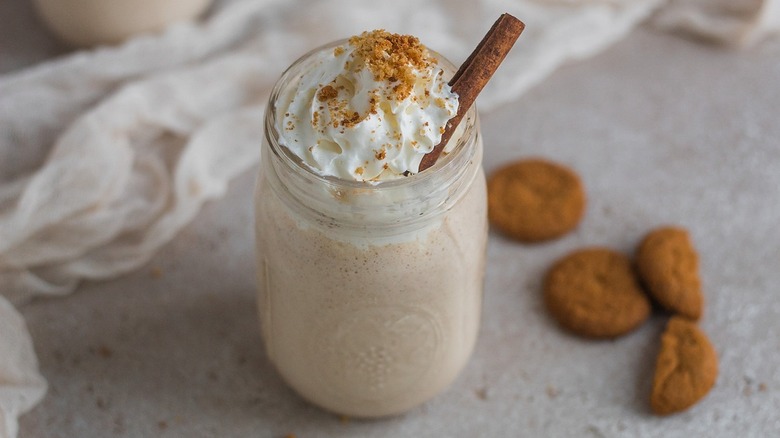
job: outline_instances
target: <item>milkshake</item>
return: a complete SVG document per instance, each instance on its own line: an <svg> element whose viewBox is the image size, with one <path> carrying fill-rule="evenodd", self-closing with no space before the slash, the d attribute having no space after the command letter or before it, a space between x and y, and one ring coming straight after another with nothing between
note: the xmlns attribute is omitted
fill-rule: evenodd
<svg viewBox="0 0 780 438"><path fill-rule="evenodd" d="M421 158L439 143L446 124L458 109L458 97L445 82L455 70L444 58L420 45L416 38L375 31L322 47L302 57L283 74L272 94L266 113L261 169L255 199L260 320L267 354L284 380L304 398L328 410L349 416L376 417L402 413L435 396L450 384L467 363L477 336L480 319L487 230L485 177L481 168L482 145L476 111L471 107L434 166L418 173Z"/></svg>

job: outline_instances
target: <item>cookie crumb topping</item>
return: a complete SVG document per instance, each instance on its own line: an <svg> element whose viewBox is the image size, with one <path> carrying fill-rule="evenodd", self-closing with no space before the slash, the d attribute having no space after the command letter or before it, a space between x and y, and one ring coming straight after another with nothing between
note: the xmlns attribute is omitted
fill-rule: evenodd
<svg viewBox="0 0 780 438"><path fill-rule="evenodd" d="M425 71L438 62L429 53L416 36L395 34L379 29L357 35L350 38L348 43L355 48L354 54L362 58L373 75L375 80L379 82L387 81L394 84L390 89L393 93L391 97L401 101L410 95L418 78L415 71L420 72Z"/></svg>

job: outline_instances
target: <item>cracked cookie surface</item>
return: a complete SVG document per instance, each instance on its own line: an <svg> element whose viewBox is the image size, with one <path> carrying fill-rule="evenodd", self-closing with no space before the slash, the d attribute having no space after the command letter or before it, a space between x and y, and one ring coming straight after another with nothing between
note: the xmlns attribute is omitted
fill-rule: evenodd
<svg viewBox="0 0 780 438"><path fill-rule="evenodd" d="M634 329L647 319L651 310L650 302L642 290L635 275L629 258L622 254L606 248L589 248L576 251L557 261L549 270L544 280L544 298L546 306L555 319L565 328L582 336L598 338L612 338L626 333Z"/></svg>
<svg viewBox="0 0 780 438"><path fill-rule="evenodd" d="M488 180L488 215L492 225L508 236L523 242L539 242L559 237L575 228L584 214L586 199L582 183L578 175L572 170L562 165L547 160L534 158L520 160L505 166L494 172Z"/></svg>
<svg viewBox="0 0 780 438"><path fill-rule="evenodd" d="M659 415L666 415L682 411L693 405L706 395L714 385L718 375L718 364L716 352L706 335L691 321L676 315L670 319L661 338L661 347L657 360L650 402L653 412Z"/></svg>
<svg viewBox="0 0 780 438"><path fill-rule="evenodd" d="M693 320L698 320L702 315L704 303L700 280L698 255L692 243L688 233L684 228L668 226L655 229L648 233L643 239L638 248L636 258L638 272L650 295L663 307L673 313L681 315Z"/></svg>

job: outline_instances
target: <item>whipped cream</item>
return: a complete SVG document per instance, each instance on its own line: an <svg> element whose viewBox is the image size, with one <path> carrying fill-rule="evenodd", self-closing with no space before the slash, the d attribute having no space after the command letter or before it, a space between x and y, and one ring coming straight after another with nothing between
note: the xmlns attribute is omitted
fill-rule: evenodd
<svg viewBox="0 0 780 438"><path fill-rule="evenodd" d="M415 37L393 34L378 30L352 37L346 44L314 54L305 73L298 78L297 85L278 97L275 110L279 142L299 157L303 162L320 175L374 183L398 178L417 172L423 156L439 143L447 121L456 115L458 108L458 97L451 89L437 60Z"/></svg>

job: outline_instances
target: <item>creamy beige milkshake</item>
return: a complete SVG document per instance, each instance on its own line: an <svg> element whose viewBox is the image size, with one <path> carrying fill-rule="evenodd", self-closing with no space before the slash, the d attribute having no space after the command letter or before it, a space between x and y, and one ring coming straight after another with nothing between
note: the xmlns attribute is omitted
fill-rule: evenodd
<svg viewBox="0 0 780 438"><path fill-rule="evenodd" d="M347 415L373 417L401 413L433 397L449 385L465 365L474 346L480 320L487 226L485 182L481 167L482 147L475 110L471 109L436 166L417 174L421 157L438 143L445 123L457 109L457 95L451 93L445 79L452 74L451 65L410 38L374 32L316 50L295 63L279 80L267 110L261 174L256 195L256 218L260 319L268 356L286 381L303 397L328 410Z"/></svg>

